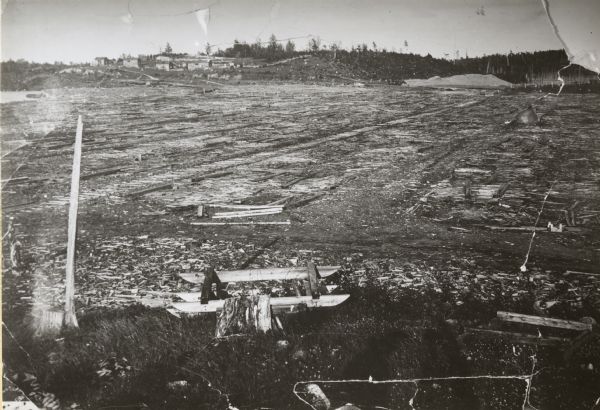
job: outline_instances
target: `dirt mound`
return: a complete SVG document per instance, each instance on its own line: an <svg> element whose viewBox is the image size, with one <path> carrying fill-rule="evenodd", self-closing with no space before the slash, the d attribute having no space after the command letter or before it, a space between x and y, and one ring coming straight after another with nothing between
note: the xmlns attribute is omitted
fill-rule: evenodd
<svg viewBox="0 0 600 410"><path fill-rule="evenodd" d="M492 74L485 75L479 74L466 74L464 75L456 75L448 77L443 77L435 76L426 80L418 79L413 79L405 80L408 86L415 87L455 87L478 88L489 88L512 87L511 83L500 79Z"/></svg>

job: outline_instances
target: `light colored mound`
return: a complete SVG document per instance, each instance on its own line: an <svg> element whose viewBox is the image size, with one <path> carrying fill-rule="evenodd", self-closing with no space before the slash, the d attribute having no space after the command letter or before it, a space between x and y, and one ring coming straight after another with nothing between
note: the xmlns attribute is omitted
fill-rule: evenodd
<svg viewBox="0 0 600 410"><path fill-rule="evenodd" d="M411 79L405 80L408 86L415 87L451 87L474 88L491 88L512 87L511 83L500 79L492 74L485 75L479 74L466 74L464 75L458 75L447 77L443 77L435 76L425 80L419 79Z"/></svg>

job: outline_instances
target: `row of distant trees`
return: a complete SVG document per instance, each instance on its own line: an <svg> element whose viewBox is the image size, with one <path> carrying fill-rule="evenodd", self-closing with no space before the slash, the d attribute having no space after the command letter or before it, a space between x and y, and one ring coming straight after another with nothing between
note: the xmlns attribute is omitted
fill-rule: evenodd
<svg viewBox="0 0 600 410"><path fill-rule="evenodd" d="M258 40L251 44L235 40L231 47L213 52L215 56L263 59L267 61L276 61L308 53L336 61L342 64L349 66L360 74L369 78L395 82L399 82L407 78L418 78L470 73L492 74L512 83L529 83L540 77L555 77L557 71L568 64L568 59L564 50L555 50L487 55L472 58L466 57L452 60L434 58L430 55L424 56L403 52L389 51L385 48L378 48L377 43L354 45L349 49L343 49L338 41L325 46L319 37L310 38L305 48L300 51L292 39L279 40L272 34L267 42ZM577 67L564 71L567 76L577 71L577 75L586 74L586 70ZM408 43L404 41L404 50L408 49ZM211 52L208 44L207 53Z"/></svg>

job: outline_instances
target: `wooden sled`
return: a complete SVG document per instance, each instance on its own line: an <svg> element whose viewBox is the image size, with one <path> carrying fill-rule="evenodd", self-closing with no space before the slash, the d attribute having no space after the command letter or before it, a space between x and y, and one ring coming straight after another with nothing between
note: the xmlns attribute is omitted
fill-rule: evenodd
<svg viewBox="0 0 600 410"><path fill-rule="evenodd" d="M210 268L199 274L189 273L183 273L178 276L189 282L202 285L202 291L178 293L174 295L185 301L172 304L168 311L176 316L182 314L193 315L220 311L224 307L225 300L221 298L214 300L210 300L213 284L217 284L217 295L220 295L224 283L233 282L245 282L279 280L303 281L306 295L302 296L297 288L297 296L281 297L270 297L270 305L274 313L291 313L306 309L330 307L336 306L348 299L350 295L320 295L327 289L319 284L319 280L331 275L339 270L341 266L324 266L317 268L314 264L309 262L305 268L273 268L223 271L217 272Z"/></svg>

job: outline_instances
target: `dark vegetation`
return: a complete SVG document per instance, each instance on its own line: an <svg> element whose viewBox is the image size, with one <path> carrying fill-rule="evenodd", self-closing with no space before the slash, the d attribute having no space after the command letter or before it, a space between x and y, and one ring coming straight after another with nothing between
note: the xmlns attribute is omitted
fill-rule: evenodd
<svg viewBox="0 0 600 410"><path fill-rule="evenodd" d="M520 346L515 351L511 344L474 337L459 338L460 327L448 320L448 316L459 317L462 324L475 324L488 319L492 311L482 313L479 305L469 302L456 311L449 307L446 295L430 288L423 291L403 290L400 295L378 284L373 276L361 287L341 276L340 291L352 293L351 302L331 311L307 312L284 316L285 333L214 339L214 316L176 319L164 311L133 306L124 309L91 311L81 318L79 331L65 334L59 339L33 340L24 329L17 333L22 349L5 332L4 355L12 378L29 394L34 388L53 392L63 408L76 404L82 408L97 408L210 409L226 408L230 404L239 408L305 408L293 393L295 383L309 380L366 379L370 376L377 380L496 374L529 374L535 357L536 369L552 367L552 377L544 381L544 389L534 389L535 404L548 408L574 408L571 404L592 403L595 384L599 381L597 372L584 381L577 363L590 361L588 354L564 364L557 348ZM424 382L418 385L424 395L417 396L414 404L422 408L513 408L524 401L524 381L516 379ZM328 384L324 381L323 387L335 406L351 401L368 409L377 405L389 408L407 408L408 401L415 393L414 382L384 385ZM516 300L511 299L507 308L531 306L530 295ZM579 392L577 403L572 403L574 395L562 396L555 391L559 385L563 391ZM489 301L487 306L505 305L507 301ZM588 340L591 347L598 340Z"/></svg>

